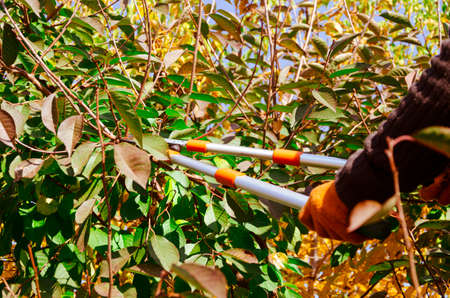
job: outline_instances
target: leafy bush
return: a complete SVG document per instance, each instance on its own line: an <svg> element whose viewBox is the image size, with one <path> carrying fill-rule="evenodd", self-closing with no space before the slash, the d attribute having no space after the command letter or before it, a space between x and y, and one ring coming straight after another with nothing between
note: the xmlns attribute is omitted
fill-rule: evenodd
<svg viewBox="0 0 450 298"><path fill-rule="evenodd" d="M359 247L316 238L297 219L298 211L262 202L250 194L221 187L214 180L167 162L165 138L189 139L201 137L216 142L263 148L282 147L347 158L398 104L417 75L428 66L430 57L437 53L439 42L448 32L448 5L444 0L438 17L434 1L333 2L261 1L235 0L233 4L190 1L118 1L84 0L69 2L50 0L0 1L1 38L0 119L0 218L3 294L50 296L121 296L188 295L207 293L217 296L271 296L356 295L413 293L407 275L406 252L395 227L391 236L382 243L370 241ZM413 193L404 200L415 242L420 282L428 293L442 293L449 276L447 255L449 248L447 209L434 203L422 203ZM280 166L248 158L214 154L194 155L219 167L236 168L249 175L302 192L321 181L333 179L335 173L321 169ZM193 155L181 148L182 154Z"/></svg>

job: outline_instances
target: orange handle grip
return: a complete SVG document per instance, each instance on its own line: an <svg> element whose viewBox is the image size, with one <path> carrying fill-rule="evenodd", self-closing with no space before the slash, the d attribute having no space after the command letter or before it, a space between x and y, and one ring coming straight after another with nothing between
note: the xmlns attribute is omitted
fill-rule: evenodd
<svg viewBox="0 0 450 298"><path fill-rule="evenodd" d="M208 141L198 140L188 140L186 144L186 149L189 151L199 152L203 152L203 153L207 152L207 144L209 143Z"/></svg>
<svg viewBox="0 0 450 298"><path fill-rule="evenodd" d="M300 165L300 158L301 152L292 150L281 149L277 149L273 151L273 157L272 155L273 162L280 164L285 164L289 165L298 166Z"/></svg>
<svg viewBox="0 0 450 298"><path fill-rule="evenodd" d="M231 187L235 187L235 183L234 182L237 176L244 176L244 174L240 172L227 168L219 168L216 172L214 176L217 181L222 184Z"/></svg>

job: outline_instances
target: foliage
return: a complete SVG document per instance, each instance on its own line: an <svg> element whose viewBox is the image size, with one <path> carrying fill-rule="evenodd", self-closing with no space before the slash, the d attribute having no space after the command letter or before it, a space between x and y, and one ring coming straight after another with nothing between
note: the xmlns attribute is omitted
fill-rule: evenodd
<svg viewBox="0 0 450 298"><path fill-rule="evenodd" d="M439 42L448 32L449 8L444 0L438 17L434 1L343 1L268 1L237 0L215 5L193 1L114 1L88 0L71 1L1 0L0 108L0 254L2 258L2 294L57 296L137 296L202 294L263 297L275 294L282 297L384 294L412 294L407 268L406 254L394 220L387 228L393 231L385 241L367 241L361 247L318 238L297 220L298 211L262 202L248 193L222 188L213 178L203 177L167 162L165 137L187 139L199 137L213 141L262 148L282 147L347 158L397 105L418 72L428 67L431 56L437 53ZM405 206L415 241L417 269L423 289L431 295L442 293L449 278L448 263L449 241L447 207L418 200L416 194L405 195ZM195 156L219 167L236 168L251 176L305 193L317 182L333 179L335 172L314 168L283 167L242 157L206 154ZM431 146L448 146L434 130L416 136Z"/></svg>

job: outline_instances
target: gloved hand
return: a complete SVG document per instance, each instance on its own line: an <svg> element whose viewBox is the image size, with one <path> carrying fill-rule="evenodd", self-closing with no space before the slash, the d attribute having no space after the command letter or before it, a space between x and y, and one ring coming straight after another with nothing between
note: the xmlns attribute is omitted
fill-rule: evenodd
<svg viewBox="0 0 450 298"><path fill-rule="evenodd" d="M442 205L446 205L450 204L450 166L445 171L434 179L434 183L428 186L424 187L419 191L421 198L428 201L432 200L436 200Z"/></svg>
<svg viewBox="0 0 450 298"><path fill-rule="evenodd" d="M346 231L349 223L349 211L347 207L339 198L335 188L334 181L330 181L314 188L311 192L309 199L299 214L299 220L307 226L308 228L317 232L319 236L328 238L356 243L360 243L367 239L369 239L355 232L349 233Z"/></svg>

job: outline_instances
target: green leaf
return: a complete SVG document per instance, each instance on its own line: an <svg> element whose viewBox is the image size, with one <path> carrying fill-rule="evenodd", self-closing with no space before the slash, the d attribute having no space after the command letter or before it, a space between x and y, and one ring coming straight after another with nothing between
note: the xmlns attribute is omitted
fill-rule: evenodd
<svg viewBox="0 0 450 298"><path fill-rule="evenodd" d="M285 170L279 169L271 169L269 172L269 176L274 180L280 183L286 183L290 180L290 176Z"/></svg>
<svg viewBox="0 0 450 298"><path fill-rule="evenodd" d="M219 102L216 98L208 94L194 93L192 93L189 97L192 99L204 101L216 104L220 103Z"/></svg>
<svg viewBox="0 0 450 298"><path fill-rule="evenodd" d="M355 255L358 248L357 246L350 244L341 244L334 250L331 256L330 262L332 267L335 267L341 264L346 261L349 257L353 257Z"/></svg>
<svg viewBox="0 0 450 298"><path fill-rule="evenodd" d="M450 157L450 127L436 126L431 127L427 127L412 135L419 142L449 157Z"/></svg>
<svg viewBox="0 0 450 298"><path fill-rule="evenodd" d="M373 76L369 78L369 79L375 82L390 86L396 87L400 87L401 85L396 79L391 76Z"/></svg>
<svg viewBox="0 0 450 298"><path fill-rule="evenodd" d="M172 267L174 265L178 264L180 257L177 247L171 242L162 236L155 234L151 236L149 246L150 253L153 259L162 266L165 270L169 271Z"/></svg>
<svg viewBox="0 0 450 298"><path fill-rule="evenodd" d="M319 88L319 83L315 81L305 80L306 81L301 81L285 84L280 86L279 89L281 91L285 91L295 89L301 89L299 90L308 89Z"/></svg>
<svg viewBox="0 0 450 298"><path fill-rule="evenodd" d="M57 212L59 204L55 199L50 198L46 198L40 195L36 204L37 206L37 211L43 215L47 216Z"/></svg>
<svg viewBox="0 0 450 298"><path fill-rule="evenodd" d="M20 156L21 155L17 155L11 162L9 165L8 172L8 173L11 178L15 179L15 169L22 161L22 160Z"/></svg>
<svg viewBox="0 0 450 298"><path fill-rule="evenodd" d="M416 228L420 229L422 228L431 229L446 230L450 231L450 220L427 220L429 221L424 221L419 224Z"/></svg>
<svg viewBox="0 0 450 298"><path fill-rule="evenodd" d="M341 51L345 49L347 45L349 45L356 37L360 35L359 33L355 34L351 34L345 35L336 41L333 41L328 54L331 59L333 57Z"/></svg>
<svg viewBox="0 0 450 298"><path fill-rule="evenodd" d="M332 78L333 78L349 74L355 72L359 71L361 69L357 68L344 68L335 72L331 73L329 77Z"/></svg>
<svg viewBox="0 0 450 298"><path fill-rule="evenodd" d="M74 152L74 153L71 157L71 163L74 173L74 175L80 175L84 167L87 163L90 157L96 146L96 144L91 142L85 142L77 147Z"/></svg>
<svg viewBox="0 0 450 298"><path fill-rule="evenodd" d="M114 105L117 109L120 115L127 125L135 139L136 139L138 143L142 148L142 136L143 138L142 128L140 120L137 115L136 111L133 109L132 105L125 95L121 93L117 92L111 92L112 100Z"/></svg>
<svg viewBox="0 0 450 298"><path fill-rule="evenodd" d="M85 5L91 9L95 11L101 10L100 9L105 7L105 3L104 5L103 0L81 0L81 3ZM100 6L99 4L100 2Z"/></svg>
<svg viewBox="0 0 450 298"><path fill-rule="evenodd" d="M6 23L5 22L3 27L2 46L1 52L2 56L2 59L5 63L8 66L13 65L17 57L19 49L19 42L17 39L15 34L12 29L12 26Z"/></svg>
<svg viewBox="0 0 450 298"><path fill-rule="evenodd" d="M371 31L377 35L380 35L381 33L381 29L375 21L365 14L361 13L357 13L357 17L362 21L363 25L367 24L368 22L368 27Z"/></svg>
<svg viewBox="0 0 450 298"><path fill-rule="evenodd" d="M409 27L413 27L411 23L407 17L401 14L394 12L387 11L379 15L382 17L393 22L402 26Z"/></svg>
<svg viewBox="0 0 450 298"><path fill-rule="evenodd" d="M146 152L131 144L122 142L114 146L114 160L120 172L140 185L144 189L146 189L147 184L150 174L151 166L148 154Z"/></svg>
<svg viewBox="0 0 450 298"><path fill-rule="evenodd" d="M167 155L168 146L167 142L162 137L154 135L150 135L146 134L143 138L143 149L150 153L150 155L154 156L157 160L161 160L164 161L169 160L168 153Z"/></svg>
<svg viewBox="0 0 450 298"><path fill-rule="evenodd" d="M227 284L226 279L222 272L218 269L204 266L196 264L184 263L186 264L176 265L172 266L172 271L180 277L191 284L197 288L210 293L214 296L218 298L227 298Z"/></svg>
<svg viewBox="0 0 450 298"><path fill-rule="evenodd" d="M312 93L313 97L317 100L322 104L329 108L335 112L336 112L336 108L337 104L335 99L332 93L330 92L313 90Z"/></svg>
<svg viewBox="0 0 450 298"><path fill-rule="evenodd" d="M305 51L293 40L289 38L285 38L281 40L280 40L279 44L283 47L293 52L294 52L298 53L302 55L306 55Z"/></svg>
<svg viewBox="0 0 450 298"><path fill-rule="evenodd" d="M313 45L316 49L322 58L326 59L328 51L328 46L326 42L324 40L317 36L314 36L311 40L311 41Z"/></svg>
<svg viewBox="0 0 450 298"><path fill-rule="evenodd" d="M280 105L278 104L272 107L273 112L274 111L276 111L290 113L296 108L296 105L291 104L286 106L284 105Z"/></svg>
<svg viewBox="0 0 450 298"><path fill-rule="evenodd" d="M151 108L149 108L146 110L138 109L136 110L137 114L140 118L148 119L152 118L156 118L160 115L158 113L155 109Z"/></svg>
<svg viewBox="0 0 450 298"><path fill-rule="evenodd" d="M308 268L312 268L312 266L308 263L298 258L289 256L288 258L288 262L289 264L293 264L304 267Z"/></svg>
<svg viewBox="0 0 450 298"><path fill-rule="evenodd" d="M212 204L207 207L204 217L204 219L205 225L211 229L216 232L219 232L220 228L221 225L225 225L227 224L228 216L225 210L214 204Z"/></svg>
<svg viewBox="0 0 450 298"><path fill-rule="evenodd" d="M229 92L234 96L236 96L236 92L233 87L223 75L216 74L212 73L203 73L204 75L215 83Z"/></svg>
<svg viewBox="0 0 450 298"><path fill-rule="evenodd" d="M236 24L225 17L221 15L214 13L209 15L218 25L220 28L228 32L237 39L239 40L240 38L240 32L238 27Z"/></svg>
<svg viewBox="0 0 450 298"><path fill-rule="evenodd" d="M102 160L102 156L100 152L96 151L94 151L88 161L83 170L82 175L87 178L89 179L90 175L91 177L92 172L101 161Z"/></svg>
<svg viewBox="0 0 450 298"><path fill-rule="evenodd" d="M372 277L369 282L369 285L371 285L375 284L382 279L388 275L393 270L386 270L382 271L379 271L375 272L375 273ZM385 297L387 296L382 296Z"/></svg>
<svg viewBox="0 0 450 298"><path fill-rule="evenodd" d="M391 270L393 265L394 268L403 267L405 267L403 266L409 267L409 261L406 259L398 259L396 260L386 261L370 266L367 272L379 271L384 270ZM391 265L392 263L392 267Z"/></svg>
<svg viewBox="0 0 450 298"><path fill-rule="evenodd" d="M238 248L233 248L222 252L223 256L224 255L230 256L240 261L242 261L248 263L256 264L258 263L258 259L257 258L250 250Z"/></svg>
<svg viewBox="0 0 450 298"><path fill-rule="evenodd" d="M170 172L166 172L166 174L176 181L176 182L182 186L182 187L187 188L189 187L189 180L187 176L181 171L168 171Z"/></svg>

